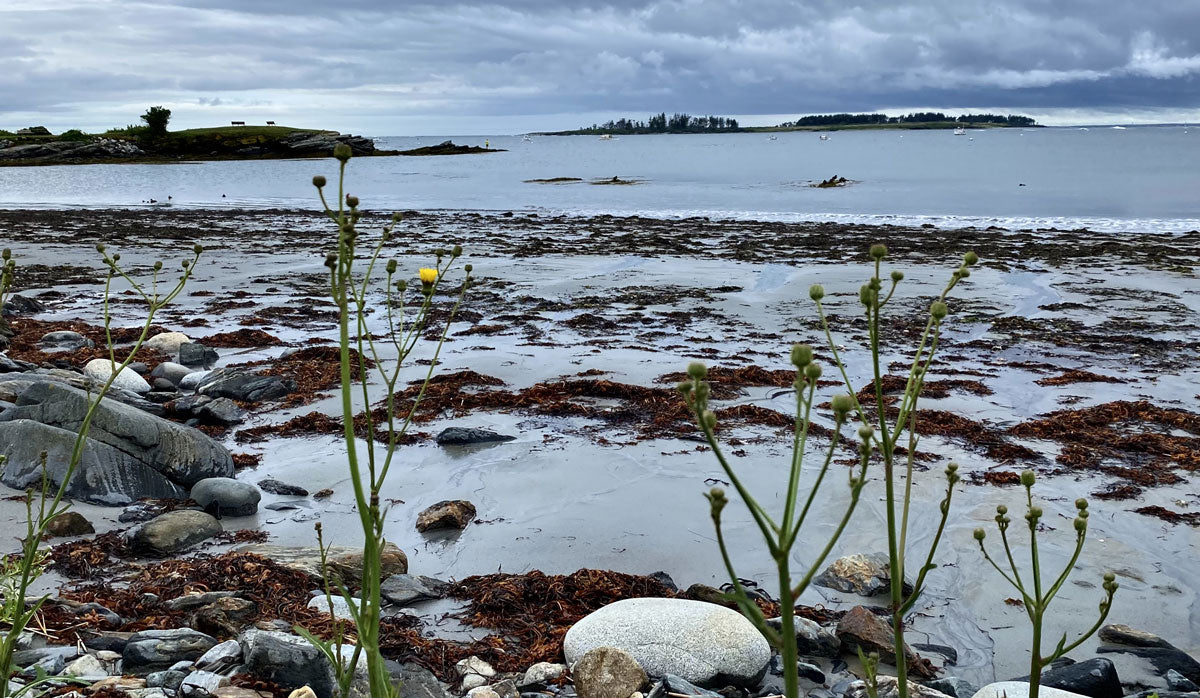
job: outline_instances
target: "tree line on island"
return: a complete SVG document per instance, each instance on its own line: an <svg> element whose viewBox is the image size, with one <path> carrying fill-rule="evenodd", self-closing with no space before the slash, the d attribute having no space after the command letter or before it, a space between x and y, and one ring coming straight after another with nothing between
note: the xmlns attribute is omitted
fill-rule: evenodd
<svg viewBox="0 0 1200 698"><path fill-rule="evenodd" d="M813 130L843 128L952 128L956 126L1023 127L1037 126L1035 120L1027 116L984 113L949 116L940 112L916 112L894 117L879 113L843 113L806 116L774 126L764 127L742 127L736 118L716 116L694 116L684 113L676 113L669 116L663 111L644 120L622 118L573 130L543 133L542 135L629 135L652 134L717 133L791 130Z"/></svg>

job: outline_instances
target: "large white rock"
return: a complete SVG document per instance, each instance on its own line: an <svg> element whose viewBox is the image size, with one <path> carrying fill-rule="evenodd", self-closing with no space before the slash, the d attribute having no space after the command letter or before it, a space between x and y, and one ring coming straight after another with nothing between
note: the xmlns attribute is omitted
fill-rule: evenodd
<svg viewBox="0 0 1200 698"><path fill-rule="evenodd" d="M756 684L761 678L771 657L771 647L754 626L737 612L717 605L691 600L656 598L639 598L619 601L599 609L576 623L564 636L564 652L568 664L573 664L589 651L599 647L616 647L628 653L652 676L675 675L697 684L710 684L719 681L748 685Z"/></svg>
<svg viewBox="0 0 1200 698"><path fill-rule="evenodd" d="M124 389L139 394L150 392L151 387L142 377L127 367L118 372L117 376L113 383L113 387ZM83 371L85 375L94 380L102 383L108 380L112 373L113 365L108 359L98 358L90 361L84 366Z"/></svg>
<svg viewBox="0 0 1200 698"><path fill-rule="evenodd" d="M192 341L186 334L179 332L164 332L155 335L144 342L146 348L158 350L168 354L175 355L178 353L180 345Z"/></svg>
<svg viewBox="0 0 1200 698"><path fill-rule="evenodd" d="M1019 681L1004 681L988 684L974 694L971 698L1030 698L1030 687L1027 682ZM1086 698L1080 694L1064 690L1043 686L1039 686L1039 698Z"/></svg>

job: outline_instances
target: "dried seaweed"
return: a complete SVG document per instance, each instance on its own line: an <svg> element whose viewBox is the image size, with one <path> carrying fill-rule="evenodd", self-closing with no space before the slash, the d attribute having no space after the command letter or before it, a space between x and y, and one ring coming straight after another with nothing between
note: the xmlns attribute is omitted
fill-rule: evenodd
<svg viewBox="0 0 1200 698"><path fill-rule="evenodd" d="M196 339L195 341L202 343L206 346L214 348L253 348L280 345L284 342L277 337L261 330L247 328L228 332L219 333Z"/></svg>
<svg viewBox="0 0 1200 698"><path fill-rule="evenodd" d="M49 321L26 318L12 320L10 325L15 333L6 352L9 358L39 364L45 363L60 364L81 367L91 360L99 358L108 359L107 339L103 327L77 321ZM94 346L67 352L42 352L38 345L43 335L56 331L74 331L92 341ZM141 327L111 329L115 360L121 362L127 358L131 347L122 345L136 341L142 331ZM152 369L158 364L171 358L159 351L143 347L137 352L136 359ZM146 337L168 330L159 325L152 325Z"/></svg>
<svg viewBox="0 0 1200 698"><path fill-rule="evenodd" d="M1184 523L1193 526L1200 526L1200 512L1178 513L1156 505L1142 507L1132 511L1137 513L1156 517L1173 524Z"/></svg>
<svg viewBox="0 0 1200 698"><path fill-rule="evenodd" d="M1057 376L1043 378L1035 381L1036 384L1043 386L1057 386L1085 382L1122 383L1128 382L1127 380L1111 376L1102 375L1083 370L1070 369Z"/></svg>

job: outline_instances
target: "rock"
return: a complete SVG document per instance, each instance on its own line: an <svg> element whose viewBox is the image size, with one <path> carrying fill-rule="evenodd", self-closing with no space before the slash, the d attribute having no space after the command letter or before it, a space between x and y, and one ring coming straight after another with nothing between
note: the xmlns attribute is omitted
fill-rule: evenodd
<svg viewBox="0 0 1200 698"><path fill-rule="evenodd" d="M1006 681L989 684L976 692L972 698L1031 698L1029 683L1022 681ZM1042 685L1039 691L1039 698L1080 698L1078 694ZM880 698L895 698L893 697L884 697L881 692ZM861 698L866 698L865 693Z"/></svg>
<svg viewBox="0 0 1200 698"><path fill-rule="evenodd" d="M389 576L382 581L380 589L382 596L389 602L393 604L403 606L422 599L429 599L442 598L450 584L441 580L425 576L417 575L400 574Z"/></svg>
<svg viewBox="0 0 1200 698"><path fill-rule="evenodd" d="M155 335L146 340L143 345L144 347L162 352L168 354L177 354L182 344L191 342L191 340L186 334L179 332L163 332Z"/></svg>
<svg viewBox="0 0 1200 698"><path fill-rule="evenodd" d="M307 604L307 608L314 609L324 613L328 613L330 609L330 603L332 603L333 617L345 620L353 620L351 608L345 598L335 593L335 594L327 598L324 594L320 594L311 598ZM356 606L361 607L362 600L359 598L351 597Z"/></svg>
<svg viewBox="0 0 1200 698"><path fill-rule="evenodd" d="M261 679L274 682L286 689L295 689L308 685L319 698L333 698L335 686L332 666L323 653L301 637L287 633L271 631L248 630L239 638L244 651L244 660L247 672Z"/></svg>
<svg viewBox="0 0 1200 698"><path fill-rule="evenodd" d="M46 306L38 300L20 295L11 295L4 303L2 309L0 309L0 315L5 316L9 316L40 313L46 311Z"/></svg>
<svg viewBox="0 0 1200 698"><path fill-rule="evenodd" d="M1165 675L1168 671L1173 670L1195 683L1200 684L1200 662L1181 650L1172 646L1166 647L1108 647L1102 646L1096 649L1098 653L1120 653L1132 655L1149 661L1160 675Z"/></svg>
<svg viewBox="0 0 1200 698"><path fill-rule="evenodd" d="M636 659L626 652L618 648L601 646L589 650L572 663L572 675L579 698L629 698L630 694L642 688L647 683L647 675Z"/></svg>
<svg viewBox="0 0 1200 698"><path fill-rule="evenodd" d="M466 500L443 500L427 508L418 515L416 526L417 530L421 532L440 529L464 529L476 515L476 510L473 504Z"/></svg>
<svg viewBox="0 0 1200 698"><path fill-rule="evenodd" d="M824 684L826 679L824 672L818 666L805 662L797 662L798 676L817 684ZM775 676L784 676L784 668L782 664L782 657L776 654L771 657L768 669L771 674Z"/></svg>
<svg viewBox="0 0 1200 698"><path fill-rule="evenodd" d="M305 489L301 487L281 482L272 478L267 478L257 482L258 486L262 491L277 495L288 496L306 496L310 493Z"/></svg>
<svg viewBox="0 0 1200 698"><path fill-rule="evenodd" d="M95 346L93 341L74 331L55 331L44 334L39 341L38 346L39 350L47 353L70 352L85 348L91 348Z"/></svg>
<svg viewBox="0 0 1200 698"><path fill-rule="evenodd" d="M191 510L176 510L161 515L134 529L128 534L130 546L138 553L156 556L163 556L183 550L211 537L223 531L221 524L212 516L203 512Z"/></svg>
<svg viewBox="0 0 1200 698"><path fill-rule="evenodd" d="M196 660L195 665L198 670L222 673L238 664L242 654L241 647L237 640L227 640L212 647Z"/></svg>
<svg viewBox="0 0 1200 698"><path fill-rule="evenodd" d="M123 651L123 671L127 674L143 676L148 673L168 669L180 661L194 661L217 644L217 640L207 635L187 628L168 630L151 630L138 632L131 636Z"/></svg>
<svg viewBox="0 0 1200 698"><path fill-rule="evenodd" d="M699 687L677 676L669 674L663 677L661 683L655 686L650 695L656 698L668 698L669 694L685 695L691 698L725 698L722 694Z"/></svg>
<svg viewBox="0 0 1200 698"><path fill-rule="evenodd" d="M876 616L864 607L856 606L844 615L837 625L837 635L845 648L852 651L857 647L861 647L864 654L874 651L879 653L881 661L888 664L895 664L896 657L893 645L893 632L888 623ZM910 647L906 646L905 651L909 670L913 676L923 678L934 678L935 674L933 667L928 661L918 656Z"/></svg>
<svg viewBox="0 0 1200 698"><path fill-rule="evenodd" d="M78 616L88 615L94 613L105 620L105 622L115 627L122 625L124 622L119 615L98 603L90 602L74 605L71 609L74 614ZM62 601L60 602L65 604L68 602Z"/></svg>
<svg viewBox="0 0 1200 698"><path fill-rule="evenodd" d="M566 660L572 664L594 648L615 647L627 652L652 676L672 674L701 685L725 682L748 686L756 684L764 674L771 655L769 644L748 620L733 610L707 603L680 599L638 598L616 601L586 616L569 629L564 638L563 647Z"/></svg>
<svg viewBox="0 0 1200 698"><path fill-rule="evenodd" d="M834 561L812 582L816 585L865 596L870 596L888 591L890 587L890 578L888 558L886 554L878 553L870 555L856 554L842 557ZM911 586L905 582L904 586L911 592Z"/></svg>
<svg viewBox="0 0 1200 698"><path fill-rule="evenodd" d="M53 537L69 537L95 533L94 525L81 514L73 511L67 511L57 516L47 524L46 531Z"/></svg>
<svg viewBox="0 0 1200 698"><path fill-rule="evenodd" d="M229 451L202 432L156 417L134 407L106 398L97 405L82 458L67 488L67 497L110 506L121 505L143 498L182 498L186 488L207 477L234 475L234 465ZM52 381L37 381L21 391L16 406L0 413L0 452L9 458L0 480L14 489L25 489L42 479L41 452L46 451L49 478L56 487L64 476L76 438L76 432L89 407L89 396L82 390Z"/></svg>
<svg viewBox="0 0 1200 698"><path fill-rule="evenodd" d="M241 552L260 555L290 569L298 570L308 575L315 582L321 582L320 565L320 550L315 547L291 547L266 544L253 544L240 548ZM361 580L362 570L362 548L331 546L328 551L328 563L333 572L351 586L357 586ZM407 573L408 569L407 557L404 552L392 543L388 543L381 556L382 577Z"/></svg>
<svg viewBox="0 0 1200 698"><path fill-rule="evenodd" d="M65 675L93 681L107 677L109 673L100 661L94 656L86 654L65 665L61 673Z"/></svg>
<svg viewBox="0 0 1200 698"><path fill-rule="evenodd" d="M162 362L153 369L150 374L151 378L167 380L174 387L178 387L183 379L187 376L195 372L195 369L173 362Z"/></svg>
<svg viewBox="0 0 1200 698"><path fill-rule="evenodd" d="M1112 660L1098 657L1083 661L1043 671L1041 678L1041 686L1055 688L1092 698L1123 698L1124 692ZM1030 677L1026 676L1017 680L1028 682Z"/></svg>
<svg viewBox="0 0 1200 698"><path fill-rule="evenodd" d="M112 383L113 386L139 394L150 392L151 386L139 375L130 368L126 367L120 369ZM112 374L114 366L109 360L98 358L90 361L84 365L83 370L84 375L100 383L107 382Z"/></svg>
<svg viewBox="0 0 1200 698"><path fill-rule="evenodd" d="M198 370L183 377L179 382L178 387L182 390L194 390L200 382L209 375L212 371L202 370Z"/></svg>
<svg viewBox="0 0 1200 698"><path fill-rule="evenodd" d="M1169 669L1165 675L1169 690L1180 692L1195 692L1200 691L1200 687L1194 682L1186 677L1178 671L1174 669Z"/></svg>
<svg viewBox="0 0 1200 698"><path fill-rule="evenodd" d="M724 606L732 601L731 597L724 592L714 587L700 583L695 583L688 587L684 594L686 598L698 601Z"/></svg>
<svg viewBox="0 0 1200 698"><path fill-rule="evenodd" d="M500 434L489 430L474 428L458 427L450 427L445 429L437 435L436 442L440 445L464 445L505 442L513 440L517 437Z"/></svg>
<svg viewBox="0 0 1200 698"><path fill-rule="evenodd" d="M173 691L178 689L180 685L187 675L184 671L165 670L165 671L152 672L146 676L146 682L148 687L166 688Z"/></svg>
<svg viewBox="0 0 1200 698"><path fill-rule="evenodd" d="M209 401L196 409L195 413L203 422L227 426L232 426L244 422L247 412L238 406L232 399L220 397Z"/></svg>
<svg viewBox="0 0 1200 698"><path fill-rule="evenodd" d="M567 669L566 665L557 663L543 662L538 662L527 669L520 684L521 688L540 685L544 685L560 677Z"/></svg>
<svg viewBox="0 0 1200 698"><path fill-rule="evenodd" d="M501 698L499 693L489 686L485 685L479 685L467 691L466 696L468 698Z"/></svg>
<svg viewBox="0 0 1200 698"><path fill-rule="evenodd" d="M1171 643L1156 635L1121 624L1109 624L1101 627L1098 634L1101 640L1108 643L1139 647L1172 647Z"/></svg>
<svg viewBox="0 0 1200 698"><path fill-rule="evenodd" d="M202 344L194 342L187 342L179 345L178 350L178 363L190 367L197 367L208 368L214 365L219 358L218 352Z"/></svg>
<svg viewBox="0 0 1200 698"><path fill-rule="evenodd" d="M195 387L198 393L214 397L224 397L243 402L259 402L281 398L295 391L297 386L294 381L276 376L263 376L243 369L223 368L212 371Z"/></svg>
<svg viewBox="0 0 1200 698"><path fill-rule="evenodd" d="M218 636L229 636L236 635L248 625L257 614L258 610L257 604L253 600L234 597L224 597L217 600L196 610L190 617L189 625L195 629Z"/></svg>
<svg viewBox="0 0 1200 698"><path fill-rule="evenodd" d="M38 365L28 362L15 360L11 359L6 356L0 355L0 373L9 373L30 371L36 369Z"/></svg>
<svg viewBox="0 0 1200 698"><path fill-rule="evenodd" d="M926 686L954 698L970 698L978 692L979 689L966 680L952 676L936 679L926 682Z"/></svg>
<svg viewBox="0 0 1200 698"><path fill-rule="evenodd" d="M194 610L213 603L221 599L236 596L241 592L229 591L210 591L212 592L194 593L185 594L165 602L164 605L171 610L176 611L185 611Z"/></svg>
<svg viewBox="0 0 1200 698"><path fill-rule="evenodd" d="M496 672L490 664L476 656L471 656L456 662L455 667L456 672L460 678L462 690L469 691L474 688L486 685L489 679L495 676Z"/></svg>
<svg viewBox="0 0 1200 698"><path fill-rule="evenodd" d="M834 632L807 618L797 616L793 617L798 653L803 656L819 656L835 658L839 656L841 651L841 641ZM767 619L768 624L777 630L781 628L782 622L780 618Z"/></svg>
<svg viewBox="0 0 1200 698"><path fill-rule="evenodd" d="M218 478L207 478L196 483L191 489L190 496L198 505L208 511L215 507L218 516L228 516L235 517L252 515L257 512L261 494L255 486L231 478L222 477Z"/></svg>
<svg viewBox="0 0 1200 698"><path fill-rule="evenodd" d="M410 662L402 664L392 664L388 666L392 678L400 683L400 698L451 698L446 688L431 671L415 663Z"/></svg>
<svg viewBox="0 0 1200 698"><path fill-rule="evenodd" d="M877 679L878 687L878 698L899 698L898 681L894 676L879 675ZM910 698L949 698L947 695L933 689L910 681L908 685ZM845 695L846 698L870 698L865 681L857 680L850 684ZM1062 696L1053 696L1043 695L1043 698L1066 698ZM1018 698L1010 693L1008 698Z"/></svg>
<svg viewBox="0 0 1200 698"><path fill-rule="evenodd" d="M291 134L278 139L278 145L283 149L284 154L292 156L305 155L319 155L330 156L335 146L341 143L348 145L354 155L365 155L373 153L375 149L374 141L368 138L332 132L316 132L306 131Z"/></svg>
<svg viewBox="0 0 1200 698"><path fill-rule="evenodd" d="M218 689L229 684L229 678L216 673L205 671L192 671L182 681L179 688L179 693L186 698L211 698Z"/></svg>

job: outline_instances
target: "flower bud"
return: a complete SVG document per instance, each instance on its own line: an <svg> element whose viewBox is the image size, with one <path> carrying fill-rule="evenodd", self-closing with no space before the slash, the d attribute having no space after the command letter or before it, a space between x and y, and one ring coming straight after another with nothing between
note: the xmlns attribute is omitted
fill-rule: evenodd
<svg viewBox="0 0 1200 698"><path fill-rule="evenodd" d="M401 221L403 217L400 212L393 212L391 219L392 223L397 223Z"/></svg>
<svg viewBox="0 0 1200 698"><path fill-rule="evenodd" d="M870 286L865 283L860 289L859 297L862 304L868 306L872 304L872 298Z"/></svg>
<svg viewBox="0 0 1200 698"><path fill-rule="evenodd" d="M350 159L352 155L352 150L346 143L340 143L333 149L333 156L338 160L344 163Z"/></svg>
<svg viewBox="0 0 1200 698"><path fill-rule="evenodd" d="M945 318L948 313L948 307L943 301L934 301L930 307L930 314L935 320L939 321Z"/></svg>
<svg viewBox="0 0 1200 698"><path fill-rule="evenodd" d="M965 267L961 267L956 273L962 279L968 278L970 276L970 272L969 268Z"/></svg>
<svg viewBox="0 0 1200 698"><path fill-rule="evenodd" d="M877 243L870 247L869 253L871 257L877 260L883 259L887 254L887 249L885 245Z"/></svg>
<svg viewBox="0 0 1200 698"><path fill-rule="evenodd" d="M676 386L678 391L685 396L689 395L692 391L694 386L690 381L683 381Z"/></svg>
<svg viewBox="0 0 1200 698"><path fill-rule="evenodd" d="M407 290L407 280L402 279L397 281L395 285L398 292L403 293Z"/></svg>
<svg viewBox="0 0 1200 698"><path fill-rule="evenodd" d="M322 175L317 175L312 178L313 185L317 188L323 188L327 183L326 177Z"/></svg>
<svg viewBox="0 0 1200 698"><path fill-rule="evenodd" d="M978 255L973 251L968 251L964 256L963 263L968 266L972 266L978 263L979 259Z"/></svg>
<svg viewBox="0 0 1200 698"><path fill-rule="evenodd" d="M194 243L192 249L193 253L197 255L201 254L203 251L203 246L198 243Z"/></svg>
<svg viewBox="0 0 1200 698"><path fill-rule="evenodd" d="M451 256L456 258L462 254L462 247L459 245L455 245L451 251Z"/></svg>
<svg viewBox="0 0 1200 698"><path fill-rule="evenodd" d="M858 434L861 440L867 443L871 438L873 436L874 430L870 425L862 425L858 430Z"/></svg>
<svg viewBox="0 0 1200 698"><path fill-rule="evenodd" d="M181 268L185 270L187 270L190 265L190 264L189 260L183 259L185 260L181 260Z"/></svg>
<svg viewBox="0 0 1200 698"><path fill-rule="evenodd" d="M814 353L811 345L803 344L793 344L790 357L791 363L798 368L802 368L812 362Z"/></svg>
<svg viewBox="0 0 1200 698"><path fill-rule="evenodd" d="M831 406L836 418L840 421L844 420L847 414L854 409L854 399L851 395L845 394L839 394L832 397L831 402Z"/></svg>
<svg viewBox="0 0 1200 698"><path fill-rule="evenodd" d="M386 269L386 273L390 275L395 273L397 268L397 262L395 259L391 259L387 262Z"/></svg>
<svg viewBox="0 0 1200 698"><path fill-rule="evenodd" d="M717 419L715 413L706 410L702 416L703 424L705 429L710 431L715 429Z"/></svg>
<svg viewBox="0 0 1200 698"><path fill-rule="evenodd" d="M1034 519L1038 519L1042 517L1044 513L1041 507L1034 506L1029 509L1030 514Z"/></svg>
<svg viewBox="0 0 1200 698"><path fill-rule="evenodd" d="M815 301L819 301L824 297L825 293L823 287L819 284L814 284L810 287L809 294L811 299Z"/></svg>
<svg viewBox="0 0 1200 698"><path fill-rule="evenodd" d="M872 278L868 281L868 285L872 291L879 291L882 286L881 281L877 278Z"/></svg>
<svg viewBox="0 0 1200 698"><path fill-rule="evenodd" d="M1110 571L1104 573L1103 578L1104 582L1110 583L1115 581L1115 574Z"/></svg>
<svg viewBox="0 0 1200 698"><path fill-rule="evenodd" d="M114 253L111 257L114 262L118 261L121 259L121 255L118 253Z"/></svg>
<svg viewBox="0 0 1200 698"><path fill-rule="evenodd" d="M1024 470L1020 476L1020 481L1023 486L1030 487L1035 483L1036 478L1035 473L1031 470Z"/></svg>
<svg viewBox="0 0 1200 698"><path fill-rule="evenodd" d="M8 261L11 257L11 250L8 248L4 248L0 254L0 258ZM103 246L98 244L97 247L98 249Z"/></svg>
<svg viewBox="0 0 1200 698"><path fill-rule="evenodd" d="M1074 529L1078 532L1085 532L1087 525L1086 519L1077 517L1073 521Z"/></svg>
<svg viewBox="0 0 1200 698"><path fill-rule="evenodd" d="M997 513L1002 516L1008 513L1008 509L1006 505L998 505L996 508Z"/></svg>
<svg viewBox="0 0 1200 698"><path fill-rule="evenodd" d="M892 271L890 275L891 280L895 283L899 282L904 279L904 274L898 270L896 271Z"/></svg>
<svg viewBox="0 0 1200 698"><path fill-rule="evenodd" d="M465 265L464 266L464 271L469 274L473 271L473 267L471 264L467 264Z"/></svg>
<svg viewBox="0 0 1200 698"><path fill-rule="evenodd" d="M324 265L332 269L336 266L337 260L337 254L331 252L326 255Z"/></svg>
<svg viewBox="0 0 1200 698"><path fill-rule="evenodd" d="M346 205L351 208L356 208L359 203L359 198L353 195L347 194L345 198Z"/></svg>
<svg viewBox="0 0 1200 698"><path fill-rule="evenodd" d="M1088 506L1087 500L1083 498L1080 498L1075 501L1075 505L1077 509L1082 510L1086 510Z"/></svg>
<svg viewBox="0 0 1200 698"><path fill-rule="evenodd" d="M973 534L974 539L978 541L983 541L986 536L986 531L982 528L975 528Z"/></svg>
<svg viewBox="0 0 1200 698"><path fill-rule="evenodd" d="M106 246L102 243L96 243L95 248L98 252L103 254L105 252Z"/></svg>
<svg viewBox="0 0 1200 698"><path fill-rule="evenodd" d="M153 265L153 270L156 272L161 271L163 265L162 261L158 261L156 260Z"/></svg>
<svg viewBox="0 0 1200 698"><path fill-rule="evenodd" d="M707 374L707 370L704 364L699 362L690 362L687 368L687 374L695 380L703 380Z"/></svg>
<svg viewBox="0 0 1200 698"><path fill-rule="evenodd" d="M805 377L812 381L816 381L821 376L822 372L821 366L816 363L810 363L803 369Z"/></svg>

